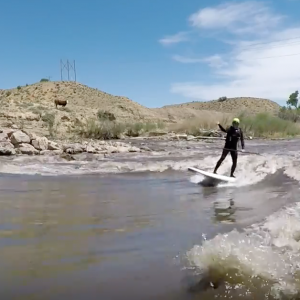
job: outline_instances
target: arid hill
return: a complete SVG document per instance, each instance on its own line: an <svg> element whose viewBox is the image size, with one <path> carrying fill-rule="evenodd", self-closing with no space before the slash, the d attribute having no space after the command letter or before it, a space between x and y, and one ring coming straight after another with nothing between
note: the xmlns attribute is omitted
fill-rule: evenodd
<svg viewBox="0 0 300 300"><path fill-rule="evenodd" d="M243 98L229 99L223 102L214 101L202 103L197 102L166 106L161 108L150 109L122 96L114 96L109 94L76 82L40 82L35 84L24 86L20 86L16 88L7 90L0 90L0 102L1 106L0 117L0 126L8 126L15 124L38 134L42 135L49 131L49 123L56 134L67 137L76 127L81 122L96 117L99 110L111 112L115 116L117 121L124 122L153 122L176 123L194 118L209 118L213 120L219 120L224 116L224 112L230 114L242 111L246 108L248 112L261 112L265 111L274 112L279 110L279 105L269 100L263 99ZM56 99L63 100L68 100L68 104L64 107L55 108L54 102Z"/></svg>
<svg viewBox="0 0 300 300"><path fill-rule="evenodd" d="M202 102L192 102L175 105L169 105L162 108L189 108L197 110L206 110L224 112L231 113L235 113L246 112L251 114L255 114L263 112L273 113L277 113L281 107L276 102L269 100L260 98L244 97L240 97L238 98L229 98L223 101L217 100Z"/></svg>

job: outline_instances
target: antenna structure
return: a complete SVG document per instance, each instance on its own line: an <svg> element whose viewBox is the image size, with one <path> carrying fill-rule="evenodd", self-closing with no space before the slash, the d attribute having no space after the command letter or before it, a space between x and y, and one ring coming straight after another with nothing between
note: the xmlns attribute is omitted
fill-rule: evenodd
<svg viewBox="0 0 300 300"><path fill-rule="evenodd" d="M70 62L68 59L65 63L61 58L60 63L61 81L62 81L66 80L63 78L67 78L67 81L75 81L76 83L76 69L75 60L72 61L74 62Z"/></svg>

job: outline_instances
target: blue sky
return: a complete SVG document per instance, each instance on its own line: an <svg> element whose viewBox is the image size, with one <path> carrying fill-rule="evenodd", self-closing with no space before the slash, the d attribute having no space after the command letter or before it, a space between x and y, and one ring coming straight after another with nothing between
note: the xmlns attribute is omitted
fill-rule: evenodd
<svg viewBox="0 0 300 300"><path fill-rule="evenodd" d="M222 96L232 97L241 96L265 97L283 104L290 93L299 88L300 80L300 25L298 13L300 9L300 1L294 0L258 1L243 1L165 0L161 1L147 0L105 0L73 1L3 0L1 4L0 33L1 38L0 59L1 70L0 75L1 88L5 89L36 82L45 77L51 76L51 80L60 80L60 59L76 59L77 81L115 95L122 95L149 107L158 107L169 104L191 101L209 100Z"/></svg>

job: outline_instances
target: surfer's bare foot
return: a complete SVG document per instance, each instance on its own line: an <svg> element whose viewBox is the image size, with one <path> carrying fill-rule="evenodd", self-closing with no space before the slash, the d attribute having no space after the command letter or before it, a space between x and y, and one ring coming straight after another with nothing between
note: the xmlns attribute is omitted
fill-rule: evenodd
<svg viewBox="0 0 300 300"><path fill-rule="evenodd" d="M231 176L230 177L236 178L235 177L232 173Z"/></svg>

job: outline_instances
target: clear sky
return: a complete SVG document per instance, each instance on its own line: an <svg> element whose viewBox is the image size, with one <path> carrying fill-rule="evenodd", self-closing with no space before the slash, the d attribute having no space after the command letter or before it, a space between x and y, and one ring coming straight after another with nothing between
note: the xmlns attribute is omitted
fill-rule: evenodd
<svg viewBox="0 0 300 300"><path fill-rule="evenodd" d="M34 0L0 0L1 7L0 30L1 43L0 50L0 88L5 89L36 82L43 78L51 76L51 80L60 80L60 59L76 60L77 74L77 81L115 95L122 95L149 107L158 107L169 104L191 101L211 100L223 96L231 97L240 96L265 97L283 104L291 93L300 87L300 0L253 1L177 0L52 0L48 1Z"/></svg>

